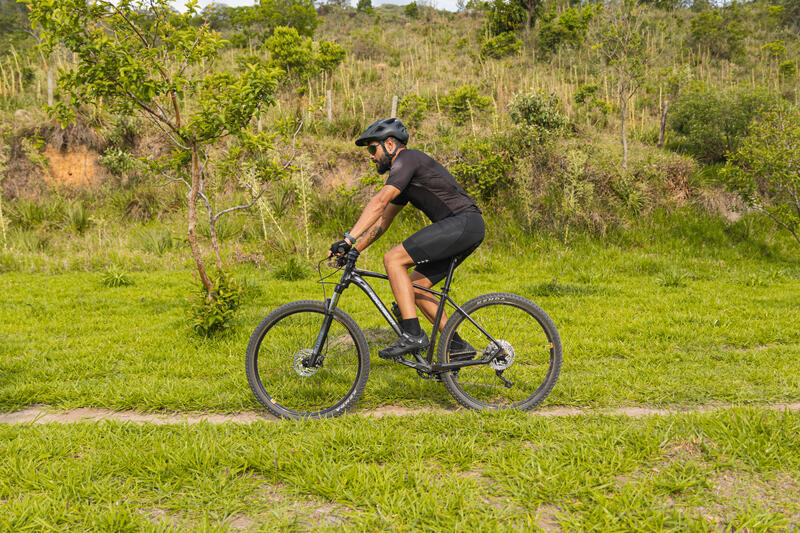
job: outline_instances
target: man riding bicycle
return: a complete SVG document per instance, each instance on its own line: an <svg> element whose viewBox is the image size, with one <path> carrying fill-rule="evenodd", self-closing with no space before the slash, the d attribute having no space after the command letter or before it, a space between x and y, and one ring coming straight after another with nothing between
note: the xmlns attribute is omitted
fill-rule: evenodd
<svg viewBox="0 0 800 533"><path fill-rule="evenodd" d="M412 283L429 288L445 278L452 258L459 255L458 263L475 250L484 238L485 226L480 210L442 165L421 151L405 148L409 135L402 122L394 118L378 120L368 127L356 141L356 146L366 146L379 174L390 171L384 187L370 200L352 229L331 246L331 254L341 255L354 246L360 253L386 231L399 211L408 203L423 211L432 223L409 237L384 255L384 263L391 287L401 314L402 336L379 353L379 357L391 359L429 347L428 337L419 324L415 304L432 324L435 319L438 302L429 294L413 287ZM449 347L451 360L471 359L477 352L456 334ZM440 330L448 319L444 315L439 325ZM413 266L417 266L409 276L408 269Z"/></svg>

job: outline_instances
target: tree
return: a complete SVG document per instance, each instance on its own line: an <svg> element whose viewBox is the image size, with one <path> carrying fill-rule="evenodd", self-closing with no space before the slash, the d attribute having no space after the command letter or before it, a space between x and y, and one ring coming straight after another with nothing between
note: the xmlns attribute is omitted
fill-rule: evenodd
<svg viewBox="0 0 800 533"><path fill-rule="evenodd" d="M359 11L363 11L369 13L373 12L372 11L372 4L371 0L358 0L357 6L357 10Z"/></svg>
<svg viewBox="0 0 800 533"><path fill-rule="evenodd" d="M644 21L643 8L637 4L636 0L610 0L605 6L598 33L598 42L594 48L598 50L603 58L607 68L616 81L616 94L621 120L621 141L623 152L622 168L627 171L628 148L627 144L626 119L628 104L644 78L646 71L646 59L642 30Z"/></svg>
<svg viewBox="0 0 800 533"><path fill-rule="evenodd" d="M209 174L209 149L225 137L230 137L242 145L264 149L268 146L267 137L251 133L247 127L253 116L262 106L274 104L273 94L284 74L280 69L252 62L234 73L213 71L212 67L225 41L205 23L198 26L192 23L197 11L197 0L187 0L185 14L176 14L165 0L28 0L32 25L41 28L45 49L50 50L60 44L74 55L75 64L60 74L58 85L64 96L52 110L64 124L75 119L77 107L103 103L118 115L138 114L159 129L175 149L167 160L149 162L168 179L184 183L188 188L187 236L198 274L209 298L215 299L215 287L206 271L197 237L197 201L202 200L208 210L211 239L218 267L223 267L214 224L222 214L249 206L236 206L214 213L205 187Z"/></svg>
<svg viewBox="0 0 800 533"><path fill-rule="evenodd" d="M800 245L800 108L781 103L755 121L748 135L735 152L728 154L729 161L724 173L733 189L737 191L748 205L765 214L779 226L789 231Z"/></svg>

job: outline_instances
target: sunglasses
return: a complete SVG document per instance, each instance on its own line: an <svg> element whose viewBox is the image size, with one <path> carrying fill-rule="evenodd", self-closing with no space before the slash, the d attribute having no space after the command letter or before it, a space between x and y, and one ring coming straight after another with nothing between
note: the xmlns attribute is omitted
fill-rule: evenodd
<svg viewBox="0 0 800 533"><path fill-rule="evenodd" d="M380 144L377 144L373 145L368 145L367 148L369 154L374 155L376 152L379 145Z"/></svg>

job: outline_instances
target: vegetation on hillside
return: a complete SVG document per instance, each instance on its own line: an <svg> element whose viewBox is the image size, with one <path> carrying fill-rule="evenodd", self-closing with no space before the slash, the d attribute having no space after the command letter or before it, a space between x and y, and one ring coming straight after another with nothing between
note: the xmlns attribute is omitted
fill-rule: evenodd
<svg viewBox="0 0 800 533"><path fill-rule="evenodd" d="M382 181L351 141L368 124L393 110L412 127L411 147L422 149L442 161L479 202L525 232L549 234L566 243L584 230L604 237L660 213L685 209L712 213L732 223L752 210L792 215L791 190L766 186L740 187L747 157L738 155L752 130L779 107L791 118L797 116L800 93L797 0L757 1L718 7L700 2L620 2L574 6L565 2L471 1L458 13L441 12L423 5L360 7L337 1L314 9L309 1L262 0L254 7L213 6L194 13L168 15L166 20L188 38L203 27L219 37L212 56L199 61L197 68L220 82L214 104L193 90L180 92L186 110L201 109L213 116L232 100L225 95L235 74L249 67L262 74L275 67L286 73L269 92L275 103L242 115L241 135L272 140L271 145L239 146L236 136L199 144L208 161L204 195L223 205L247 205L263 190L248 213L198 223L199 255L213 254L215 237L226 250L245 235L244 248L310 258L314 241L332 238L351 224L360 206ZM166 183L152 163L184 160L152 123L121 108L118 95L97 93L92 99L71 99L54 78L81 65L62 43L46 51L35 46L46 26L31 26L25 9L7 0L0 3L0 48L10 51L0 59L2 140L7 158L2 186L9 264L21 264L22 255L47 248L53 241L52 228L72 227L63 206L83 204L89 236L103 227L120 226L134 234L164 233L154 250L183 247L178 215L187 205L183 184ZM42 108L73 109L75 121L63 129ZM797 162L774 153L783 174L796 172ZM219 258L223 266L243 260L249 252ZM296 157L283 157L292 137L296 143ZM138 15L145 26L154 20L145 9ZM65 185L70 180L92 184L84 188ZM794 228L782 218L778 231ZM74 40L71 50L80 52L82 44ZM169 44L153 41L153 51Z"/></svg>

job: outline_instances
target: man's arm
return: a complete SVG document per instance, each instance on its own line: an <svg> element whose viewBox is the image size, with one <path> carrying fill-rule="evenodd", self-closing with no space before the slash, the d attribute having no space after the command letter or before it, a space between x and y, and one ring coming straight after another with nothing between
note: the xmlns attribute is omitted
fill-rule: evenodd
<svg viewBox="0 0 800 533"><path fill-rule="evenodd" d="M349 233L356 239L362 236L366 231L374 226L384 213L391 200L397 197L402 192L397 188L388 184L382 188L370 201L364 209L358 220Z"/></svg>
<svg viewBox="0 0 800 533"><path fill-rule="evenodd" d="M366 231L355 247L360 253L383 234L388 229L396 215L402 210L403 206L389 203L385 208L380 218L377 223L373 225L370 229Z"/></svg>

